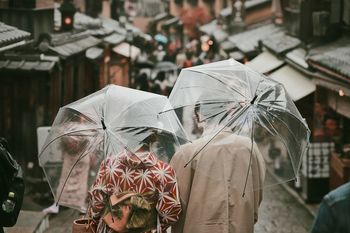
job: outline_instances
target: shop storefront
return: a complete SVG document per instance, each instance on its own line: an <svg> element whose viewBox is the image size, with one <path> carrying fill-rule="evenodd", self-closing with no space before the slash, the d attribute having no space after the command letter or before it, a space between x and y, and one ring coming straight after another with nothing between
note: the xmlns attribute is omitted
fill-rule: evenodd
<svg viewBox="0 0 350 233"><path fill-rule="evenodd" d="M330 143L334 144L334 149L327 155L329 171L329 189L331 190L349 181L350 179L350 103L349 90L343 86L332 83L322 81L318 81L318 86L317 90L314 114L315 114L313 128L312 140L315 142L326 143Z"/></svg>

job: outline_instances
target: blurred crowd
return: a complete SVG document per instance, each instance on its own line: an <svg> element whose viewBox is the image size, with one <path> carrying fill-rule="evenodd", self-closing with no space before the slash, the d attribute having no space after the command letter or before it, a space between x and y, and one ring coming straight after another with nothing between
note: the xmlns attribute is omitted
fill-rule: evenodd
<svg viewBox="0 0 350 233"><path fill-rule="evenodd" d="M133 68L134 88L168 96L172 88L181 69L222 60L228 58L228 55L224 52L220 50L218 45L214 38L205 35L200 37L182 39L163 33L158 33L151 40L146 43L135 63Z"/></svg>

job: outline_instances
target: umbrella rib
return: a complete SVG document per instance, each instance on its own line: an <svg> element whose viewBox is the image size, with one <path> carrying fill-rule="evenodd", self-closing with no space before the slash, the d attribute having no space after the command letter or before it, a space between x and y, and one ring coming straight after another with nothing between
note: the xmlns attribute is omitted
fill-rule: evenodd
<svg viewBox="0 0 350 233"><path fill-rule="evenodd" d="M52 140L43 148L42 148L41 152L38 157L40 158L45 150L53 143L57 140L65 136L67 136L73 133L78 133L88 131L98 131L96 130L102 129L102 127L100 128L99 127L97 128L85 129L81 130L73 131L66 133L60 135ZM87 136L85 135L84 135L85 137Z"/></svg>
<svg viewBox="0 0 350 233"><path fill-rule="evenodd" d="M259 103L282 103L287 101L277 100L268 100L270 101L262 100L264 101L259 101Z"/></svg>
<svg viewBox="0 0 350 233"><path fill-rule="evenodd" d="M297 145L297 140L295 136L292 132L292 131L284 121L280 121L287 129L290 135L292 135L292 139ZM288 154L290 157L292 156L289 149L286 145L285 140L283 140L283 138L277 134L276 134L280 139L283 143L288 152ZM288 113L294 118L298 120L298 123L303 123L301 124L305 126L304 123L300 122L301 121L297 118L292 114L291 115L288 111L285 113ZM274 117L276 117L278 120L278 116L274 115L276 114L271 113L271 111L266 111L266 112ZM294 173L296 174L296 169L294 163L292 163ZM291 158L292 160L293 162L293 158Z"/></svg>
<svg viewBox="0 0 350 233"><path fill-rule="evenodd" d="M226 83L212 75L208 73L203 72L196 70L189 69L189 71L190 71L198 73L207 75L215 80L216 80L225 86L227 86L232 90L235 92L236 92L243 97L246 97L243 94L234 89L227 85L227 83Z"/></svg>
<svg viewBox="0 0 350 233"><path fill-rule="evenodd" d="M170 134L175 135L177 137L176 133L173 132L165 129L163 129L156 127L152 126L152 127L145 126L139 127L134 126L136 127L115 127L114 130L115 128L117 132L118 130L116 129L122 129L119 131L121 131L126 128L130 128L131 129L136 128L134 129L144 128L145 130L152 129L156 130L156 131L160 130L161 131L165 131ZM192 142L190 140L186 138L180 137L181 138L188 142Z"/></svg>
<svg viewBox="0 0 350 233"><path fill-rule="evenodd" d="M250 167L252 162L253 151L254 139L254 120L252 122L251 140L250 156L249 160L248 169L245 180L244 188L243 190L242 197L244 197L245 196L245 192L247 184L250 171ZM254 114L253 117L254 118Z"/></svg>
<svg viewBox="0 0 350 233"><path fill-rule="evenodd" d="M300 122L307 128L308 128L303 121L300 121L299 117L295 116L295 114L294 114L288 110L287 112L287 109L280 107L279 108L275 106L275 107L270 105L267 107L272 107L277 110L279 110L279 109L284 112L287 113L294 118L299 122ZM260 106L264 106L266 105L260 104ZM270 112L272 111L268 111L266 112ZM275 114L274 116L276 117ZM282 102L284 102L283 100Z"/></svg>
<svg viewBox="0 0 350 233"><path fill-rule="evenodd" d="M157 114L159 114L168 113L166 112L174 111L178 109L185 108L191 106L193 106L193 104L186 104L188 105L183 105L178 107L174 107L170 109L162 111ZM210 104L223 103L227 103L238 102L236 101L226 100L228 101L210 101Z"/></svg>
<svg viewBox="0 0 350 233"><path fill-rule="evenodd" d="M107 170L107 163L106 154L104 150L104 165L103 163L104 167L105 172L106 170L104 177L103 175L104 181L104 186L105 184L107 195L109 192L108 187L106 179L108 178L106 178ZM106 143L105 141L107 141L111 142L112 141L108 140L109 135L106 130L105 132L104 130L103 145L105 151L105 147ZM112 203L109 197L108 200L108 206L111 211L112 205ZM110 142L108 146L111 145L113 147L115 146L111 143ZM114 218L112 215L112 222L114 222ZM117 151L116 147L115 149L114 147L115 151ZM118 138L117 141L119 141ZM109 132L111 132L110 130ZM106 139L105 137L106 135Z"/></svg>

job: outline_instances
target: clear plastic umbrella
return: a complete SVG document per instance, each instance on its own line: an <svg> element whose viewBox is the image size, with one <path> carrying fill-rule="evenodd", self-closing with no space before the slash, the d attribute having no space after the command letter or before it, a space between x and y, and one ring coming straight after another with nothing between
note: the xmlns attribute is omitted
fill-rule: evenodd
<svg viewBox="0 0 350 233"><path fill-rule="evenodd" d="M165 36L161 34L157 34L157 36L156 34L154 38L157 42L161 43L166 44L168 43L168 38Z"/></svg>
<svg viewBox="0 0 350 233"><path fill-rule="evenodd" d="M177 65L172 62L164 61L166 62L161 62L157 63L155 67L154 68L155 70L162 71L171 71L178 70L178 69Z"/></svg>
<svg viewBox="0 0 350 233"><path fill-rule="evenodd" d="M168 99L163 96L113 85L109 85L103 89L75 102L60 108L39 157L39 162L44 171L56 202L62 205L85 211L87 206L86 197L89 188L94 181L101 162L111 156L116 156L126 150L133 154L148 141L150 137L154 138L151 149L160 160L168 162L180 144L186 142L186 137L175 113L171 109Z"/></svg>
<svg viewBox="0 0 350 233"><path fill-rule="evenodd" d="M191 140L201 138L203 143L197 143L196 153L190 158L186 158L186 161L182 161L184 166L190 165L195 158L212 143L220 144L229 143L233 139L227 136L222 140L214 140L222 134L229 131L229 135L238 135L250 139L251 144L249 148L251 157L253 150L258 149L261 153L267 168L278 175L279 179L266 179L264 185L259 185L260 188L283 181L288 181L296 178L301 165L301 160L308 147L310 132L307 125L292 100L288 95L283 85L252 70L248 67L232 59L193 67L182 70L169 97L171 103ZM242 168L246 173L241 175L246 183L252 159L249 159L249 166ZM277 170L274 165L277 155L281 166ZM212 176L207 179L219 179L220 177ZM203 171L203 176L206 176L206 171ZM279 149L272 152L275 148Z"/></svg>

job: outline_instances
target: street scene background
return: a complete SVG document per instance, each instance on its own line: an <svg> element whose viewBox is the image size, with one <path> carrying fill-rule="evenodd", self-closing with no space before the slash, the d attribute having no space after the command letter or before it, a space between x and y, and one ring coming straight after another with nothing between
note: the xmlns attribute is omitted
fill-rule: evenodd
<svg viewBox="0 0 350 233"><path fill-rule="evenodd" d="M15 227L7 228L6 232L59 232L70 232L72 221L81 214L77 211L63 207L57 214L43 213L43 209L53 204L53 198L48 182L38 161L38 157L59 108L112 84L169 96L182 69L232 58L269 78L282 84L311 130L310 145L300 164L300 170L296 180L265 189L258 222L255 226L255 232L309 232L320 202L326 194L349 181L350 155L350 0L161 0L106 0L102 1L86 0L0 0L0 136L7 138L9 150L24 170L26 188L22 211ZM284 179L291 172L288 164L288 154L283 145L266 139L266 135L257 133L254 138L265 145L263 149L268 167L267 179L277 183ZM192 127L193 122L183 123ZM193 135L199 132L194 127Z"/></svg>

